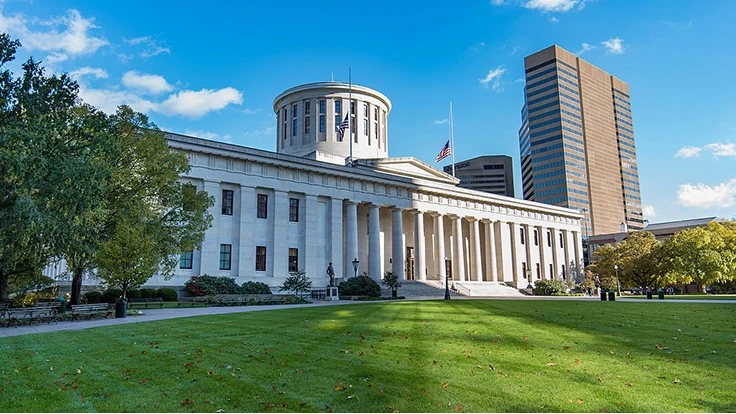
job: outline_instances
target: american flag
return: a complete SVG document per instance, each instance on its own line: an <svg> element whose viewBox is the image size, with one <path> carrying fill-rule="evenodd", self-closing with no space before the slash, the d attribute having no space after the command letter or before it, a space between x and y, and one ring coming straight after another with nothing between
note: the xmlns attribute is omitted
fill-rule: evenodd
<svg viewBox="0 0 736 414"><path fill-rule="evenodd" d="M349 128L348 116L347 113L344 120L339 126L338 133L339 137L339 141L343 141L344 131Z"/></svg>
<svg viewBox="0 0 736 414"><path fill-rule="evenodd" d="M449 139L437 156L435 162L438 162L451 154L450 140L449 142Z"/></svg>

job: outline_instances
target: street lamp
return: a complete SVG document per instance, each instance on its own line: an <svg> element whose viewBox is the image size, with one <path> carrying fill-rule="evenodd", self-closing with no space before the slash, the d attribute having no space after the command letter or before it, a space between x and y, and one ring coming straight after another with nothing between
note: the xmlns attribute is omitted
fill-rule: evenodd
<svg viewBox="0 0 736 414"><path fill-rule="evenodd" d="M449 300L451 299L449 289L449 275L446 275L445 280L446 278L445 289L445 293L444 300ZM445 257L445 263L447 259Z"/></svg>
<svg viewBox="0 0 736 414"><path fill-rule="evenodd" d="M356 256L352 262L352 263L354 270L354 276L357 277L357 272L359 263L360 263Z"/></svg>
<svg viewBox="0 0 736 414"><path fill-rule="evenodd" d="M526 272L528 283L527 289L533 289L533 286L531 281L532 273L531 269L527 269Z"/></svg>
<svg viewBox="0 0 736 414"><path fill-rule="evenodd" d="M618 295L620 298L621 294L620 285L619 281L618 272L619 267L616 265L614 265L614 268L616 273L617 289Z"/></svg>

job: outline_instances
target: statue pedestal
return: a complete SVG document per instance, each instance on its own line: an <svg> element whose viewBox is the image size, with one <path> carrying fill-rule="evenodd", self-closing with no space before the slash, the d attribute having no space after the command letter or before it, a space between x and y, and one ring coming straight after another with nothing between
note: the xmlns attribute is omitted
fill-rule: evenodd
<svg viewBox="0 0 736 414"><path fill-rule="evenodd" d="M339 300L339 296L338 287L334 287L328 286L326 292L326 300Z"/></svg>

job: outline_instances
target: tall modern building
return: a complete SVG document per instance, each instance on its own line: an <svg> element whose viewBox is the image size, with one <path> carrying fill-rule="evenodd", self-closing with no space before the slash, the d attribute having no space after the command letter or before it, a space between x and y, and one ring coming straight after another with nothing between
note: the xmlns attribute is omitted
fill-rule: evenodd
<svg viewBox="0 0 736 414"><path fill-rule="evenodd" d="M511 197L514 197L514 186L513 177L512 158L504 155L490 155L476 157L468 160L460 161L455 163L455 175L460 181L459 186L465 188ZM444 172L448 174L452 174L452 164L444 166Z"/></svg>
<svg viewBox="0 0 736 414"><path fill-rule="evenodd" d="M628 84L554 44L525 58L526 84L524 90L525 101L522 110L522 124L519 134L524 199L572 208L582 212L584 216L583 231L585 236L618 232L623 223L631 230L643 229L643 220L633 125Z"/></svg>

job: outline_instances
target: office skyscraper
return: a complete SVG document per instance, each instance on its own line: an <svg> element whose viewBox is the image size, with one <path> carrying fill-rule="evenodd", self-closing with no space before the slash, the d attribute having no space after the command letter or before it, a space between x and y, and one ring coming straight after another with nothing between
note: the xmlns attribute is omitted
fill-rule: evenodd
<svg viewBox="0 0 736 414"><path fill-rule="evenodd" d="M503 155L488 155L473 158L468 160L455 162L455 173L460 182L459 186L466 188L505 196L514 197L514 187L512 161L511 157ZM452 171L452 164L443 167L444 172L450 174Z"/></svg>
<svg viewBox="0 0 736 414"><path fill-rule="evenodd" d="M629 91L626 83L555 45L525 57L526 84L524 90L525 101L522 110L522 125L519 131L523 193L524 199L573 208L581 211L585 217L583 231L585 235L619 232L624 223L628 229L643 229L643 221Z"/></svg>

